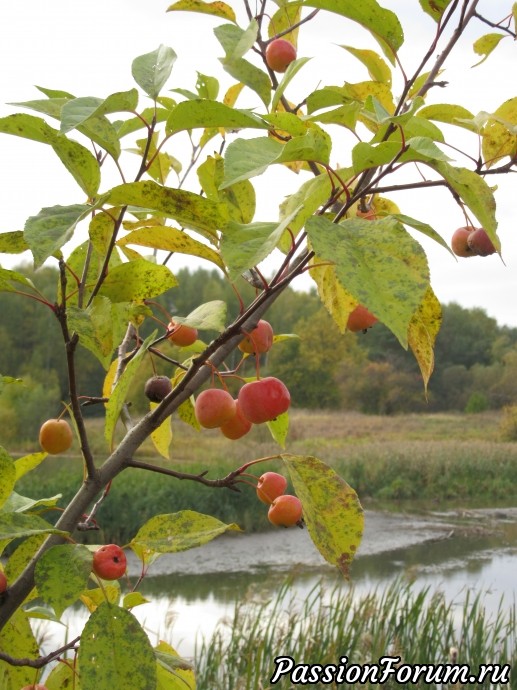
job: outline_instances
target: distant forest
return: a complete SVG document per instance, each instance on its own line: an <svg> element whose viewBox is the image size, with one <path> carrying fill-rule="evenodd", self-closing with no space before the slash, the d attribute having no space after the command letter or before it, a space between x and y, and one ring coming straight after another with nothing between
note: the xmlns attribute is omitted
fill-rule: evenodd
<svg viewBox="0 0 517 690"><path fill-rule="evenodd" d="M378 323L365 334L339 333L315 292L299 292L288 289L266 316L277 334L296 334L300 337L279 341L261 364L261 374L279 376L289 388L294 406L300 408L332 408L388 415L407 412L467 411L475 412L517 404L517 329L499 325L481 309L465 309L455 303L443 306L443 322L435 347L435 368L426 398L418 366L411 352L403 349L388 329ZM60 401L68 398L63 344L57 322L49 309L35 301L12 293L0 292L0 375L23 378L23 384L5 385L0 391L0 444L31 437L44 419L60 410ZM180 269L176 274L180 285L159 298L159 303L172 315L185 316L203 302L220 299L228 303L228 321L238 314L239 304L235 292L217 271ZM81 394L100 397L105 372L97 359L81 347L77 381ZM45 267L36 273L25 267L19 269L32 279L49 300L54 301L57 288L57 270ZM147 406L142 392L144 382L152 372L150 361L132 390L132 404L138 412ZM173 367L156 359L158 372L173 376ZM253 295L253 288L243 281L237 285L245 299ZM172 357L182 357L167 341L161 346ZM215 334L203 331L200 335L207 343ZM96 407L90 407L87 414L96 414ZM253 370L251 361L244 372ZM155 311L164 321L165 316Z"/></svg>

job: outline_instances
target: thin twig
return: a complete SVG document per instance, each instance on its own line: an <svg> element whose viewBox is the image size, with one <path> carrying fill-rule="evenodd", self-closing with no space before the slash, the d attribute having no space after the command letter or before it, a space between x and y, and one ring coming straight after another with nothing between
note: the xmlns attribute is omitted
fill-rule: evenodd
<svg viewBox="0 0 517 690"><path fill-rule="evenodd" d="M41 656L35 659L23 658L17 658L10 656L10 655L0 651L0 660L4 661L12 666L19 667L29 667L37 669L41 668L60 657L64 652L74 648L80 640L80 635L70 642L45 656Z"/></svg>

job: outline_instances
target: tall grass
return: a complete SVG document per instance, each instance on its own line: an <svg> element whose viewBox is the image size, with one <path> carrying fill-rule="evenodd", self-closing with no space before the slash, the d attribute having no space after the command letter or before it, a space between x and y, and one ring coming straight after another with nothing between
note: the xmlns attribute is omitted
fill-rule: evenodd
<svg viewBox="0 0 517 690"><path fill-rule="evenodd" d="M318 584L303 602L296 601L288 581L273 601L265 603L237 603L232 619L220 623L211 638L198 638L195 653L198 690L260 690L291 687L287 675L272 687L269 682L275 670L274 659L279 656L290 656L299 664L339 664L341 657L348 656L348 664L376 663L383 655L400 656L403 664L442 664L451 662L451 649L457 648L457 664L469 664L475 674L480 663L517 664L517 620L515 604L506 607L502 599L495 615L488 614L483 606L483 594L467 595L461 607L445 600L444 595L426 588L417 591L408 583L396 581L387 588L359 597L351 589L335 588L328 591ZM334 684L310 684L316 688L338 687ZM423 684L418 687L437 687Z"/></svg>
<svg viewBox="0 0 517 690"><path fill-rule="evenodd" d="M517 443L504 443L497 440L499 418L492 413L480 415L409 415L388 418L340 413L294 411L286 451L297 454L315 455L331 465L357 492L366 507L378 504L396 506L397 502L411 500L439 504L483 505L514 501L517 482ZM255 499L252 487L243 485L241 493L208 488L190 481L180 481L140 470L126 470L114 480L110 495L99 510L98 518L104 534L80 535L80 538L128 543L145 520L156 514L188 509L209 513L226 522L236 522L247 531L259 531L268 527L264 505ZM281 452L271 439L267 428L257 428L239 442L228 441L219 432L196 433L184 424L178 427L174 425L174 439L169 462L158 457L149 441L139 453L145 460L191 473L208 472L208 478L222 477L248 460ZM80 458L48 457L37 470L23 477L16 490L33 498L63 493L61 505L65 505L79 487L83 476ZM96 456L100 462L105 455L102 426L98 420L89 422ZM267 468L282 472L282 462L278 461L254 468L258 475Z"/></svg>

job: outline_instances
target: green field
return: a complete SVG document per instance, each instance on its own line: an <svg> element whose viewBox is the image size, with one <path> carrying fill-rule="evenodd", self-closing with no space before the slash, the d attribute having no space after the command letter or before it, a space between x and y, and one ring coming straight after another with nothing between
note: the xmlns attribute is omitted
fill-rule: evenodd
<svg viewBox="0 0 517 690"><path fill-rule="evenodd" d="M381 417L350 413L293 411L286 452L316 456L331 465L358 493L364 506L398 509L459 505L480 506L510 504L515 500L517 480L517 443L501 442L499 432L500 416L497 412L472 415L446 414ZM227 522L236 522L248 532L268 528L265 507L257 500L251 487L243 484L241 493L206 487L192 481L182 481L141 470L127 470L113 481L110 494L98 513L103 539L127 543L145 520L155 514L190 509L211 514ZM228 441L216 430L199 433L176 419L173 423L173 441L169 463L158 456L150 442L140 450L139 459L187 472L208 471L208 477L217 478L253 459L281 452L265 427L256 428L245 438L237 442ZM38 469L21 479L19 492L32 497L50 496L62 493L61 505L74 494L82 478L81 458L57 456L47 458ZM97 463L101 463L106 454L100 419L89 423ZM268 469L282 471L282 461L276 460L253 467L257 475ZM100 534L95 533L90 537L97 542Z"/></svg>

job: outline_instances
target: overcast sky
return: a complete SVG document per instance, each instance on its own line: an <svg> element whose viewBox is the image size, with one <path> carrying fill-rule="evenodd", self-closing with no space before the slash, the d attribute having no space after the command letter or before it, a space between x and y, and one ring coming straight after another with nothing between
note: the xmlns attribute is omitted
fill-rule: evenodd
<svg viewBox="0 0 517 690"><path fill-rule="evenodd" d="M216 60L223 53L211 30L221 22L209 16L166 12L168 0L91 0L85 5L68 0L0 2L0 24L3 30L0 45L0 117L21 110L6 104L39 98L35 85L70 91L78 96L104 96L134 87L130 66L134 57L155 49L160 44L170 45L179 54L168 88L194 88L196 70L220 78L224 88L231 83ZM468 308L480 306L501 323L517 327L517 243L515 237L516 176L490 177L490 183L499 185L496 195L504 264L498 256L457 260L426 238L422 242L429 258L433 287L441 302L456 301ZM22 229L28 216L37 214L42 207L84 202L84 195L48 147L6 135L0 135L0 198L2 206L0 232ZM477 23L442 76L450 85L430 92L429 102L460 103L474 112L492 111L515 94L516 47L510 38L503 40L495 54L479 67L470 68L479 59L470 47L474 38L492 30ZM367 73L338 44L377 48L364 31L334 17L330 21L321 16L301 33L299 55L314 58L300 74L288 95L297 96L322 85L367 79ZM410 192L392 197L402 211L432 225L448 242L455 228L465 224L460 209L443 189L432 193ZM434 22L419 11L417 0L386 0L380 4L398 12L406 32L406 44L399 56L410 74L423 53ZM276 166L273 185L269 178L256 178L260 205L255 219L274 220L278 203L303 181L288 171ZM478 9L492 19L500 20L512 4L506 0L484 0ZM332 156L332 164L349 165L349 153L345 144L340 151L339 137ZM469 145L475 156L476 140L455 130L454 143L458 146ZM120 182L115 176L106 180L102 190ZM129 148L134 143L129 136L123 143ZM193 176L191 190L199 188Z"/></svg>

